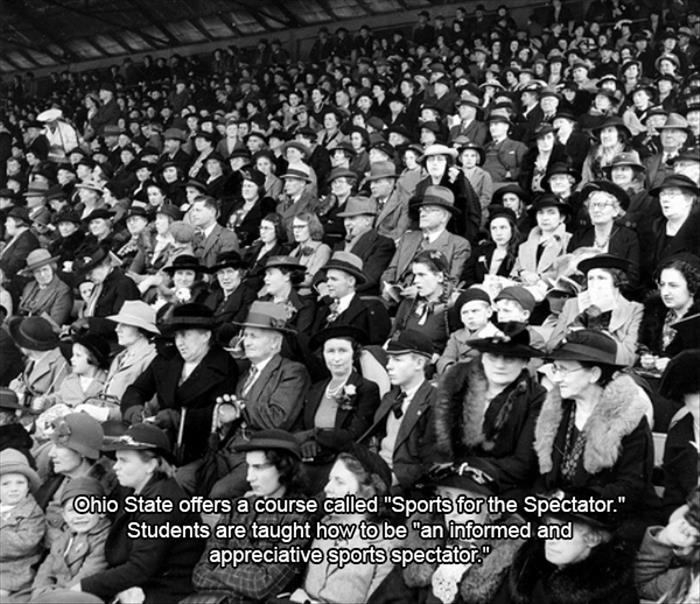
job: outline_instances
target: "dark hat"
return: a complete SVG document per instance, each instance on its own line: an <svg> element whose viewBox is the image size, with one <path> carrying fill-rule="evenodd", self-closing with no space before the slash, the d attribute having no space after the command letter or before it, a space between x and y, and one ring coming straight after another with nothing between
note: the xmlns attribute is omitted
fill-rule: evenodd
<svg viewBox="0 0 700 604"><path fill-rule="evenodd" d="M426 129L432 132L437 135L441 134L441 129L439 124L433 120L422 122L418 125L420 129Z"/></svg>
<svg viewBox="0 0 700 604"><path fill-rule="evenodd" d="M132 205L128 211L126 217L127 220L133 216L138 216L144 218L148 221L150 218L149 214L146 209L146 208L139 205Z"/></svg>
<svg viewBox="0 0 700 604"><path fill-rule="evenodd" d="M687 148L679 152L679 154L670 160L669 160L672 164L676 162L683 161L687 161L700 162L700 147L693 147L691 148Z"/></svg>
<svg viewBox="0 0 700 604"><path fill-rule="evenodd" d="M17 395L12 389L4 387L0 387L0 409L21 409L22 407L19 403Z"/></svg>
<svg viewBox="0 0 700 604"><path fill-rule="evenodd" d="M577 122L577 118L572 112L564 110L560 110L555 113L553 120L560 119L565 119L573 122Z"/></svg>
<svg viewBox="0 0 700 604"><path fill-rule="evenodd" d="M344 168L333 168L329 174L327 182L330 183L334 180L342 177L354 180L354 181L358 180L358 174L352 170Z"/></svg>
<svg viewBox="0 0 700 604"><path fill-rule="evenodd" d="M245 135L244 139L243 139L246 144L248 142L250 138L255 137L259 138L263 141L266 146L268 142L268 137L262 132L255 130L254 130Z"/></svg>
<svg viewBox="0 0 700 604"><path fill-rule="evenodd" d="M300 446L294 435L286 431L278 429L269 429L267 430L261 430L253 433L248 441L234 446L235 450L239 452L252 451L281 450L288 452L301 461L301 451Z"/></svg>
<svg viewBox="0 0 700 604"><path fill-rule="evenodd" d="M193 188L197 190L203 194L205 193L207 189L206 184L199 180L195 179L189 179L185 184L185 188L189 187Z"/></svg>
<svg viewBox="0 0 700 604"><path fill-rule="evenodd" d="M255 184L259 188L264 187L265 183L266 177L263 173L256 169L246 169L241 171L241 175L243 180L247 180Z"/></svg>
<svg viewBox="0 0 700 604"><path fill-rule="evenodd" d="M499 111L493 111L488 118L488 122L503 122L510 125L512 122L509 116Z"/></svg>
<svg viewBox="0 0 700 604"><path fill-rule="evenodd" d="M249 161L253 158L252 157L250 151L245 147L237 147L229 154L228 158L229 162L236 158L243 158Z"/></svg>
<svg viewBox="0 0 700 604"><path fill-rule="evenodd" d="M173 460L170 440L165 432L159 428L153 425L145 423L139 423L131 426L123 435L115 437L105 437L103 442L102 449L106 451L135 450L150 450L155 452L169 461Z"/></svg>
<svg viewBox="0 0 700 604"><path fill-rule="evenodd" d="M421 332L416 330L407 329L400 332L398 336L392 339L388 344L386 352L390 355L397 355L413 353L426 357L430 359L435 351L431 339Z"/></svg>
<svg viewBox="0 0 700 604"><path fill-rule="evenodd" d="M503 196L508 193L516 194L527 206L530 200L530 194L517 184L516 183L512 183L499 188L493 193L492 200L492 204L501 205L503 204Z"/></svg>
<svg viewBox="0 0 700 604"><path fill-rule="evenodd" d="M511 221L513 224L517 224L517 217L514 211L509 208L496 204L492 204L487 207L488 216L487 220L487 224L489 224L494 220L500 217L504 217Z"/></svg>
<svg viewBox="0 0 700 604"><path fill-rule="evenodd" d="M629 151L627 152L622 152L614 157L610 165L603 168L606 172L610 173L615 166L629 166L641 171L645 171L645 166L642 164L636 151Z"/></svg>
<svg viewBox="0 0 700 604"><path fill-rule="evenodd" d="M339 152L339 151L345 153L348 157L353 158L356 156L356 152L352 144L346 141L342 141L334 147L328 151L330 155ZM340 168L341 171L345 169ZM339 168L336 168L337 171Z"/></svg>
<svg viewBox="0 0 700 604"><path fill-rule="evenodd" d="M100 219L104 219L106 220L114 218L115 213L107 209L94 209L88 216L84 218L84 222L88 223L93 220Z"/></svg>
<svg viewBox="0 0 700 604"><path fill-rule="evenodd" d="M668 364L662 375L659 387L659 394L664 397L677 401L682 401L684 394L700 392L700 371L697 370L700 366L700 349L696 349L685 350L673 357Z"/></svg>
<svg viewBox="0 0 700 604"><path fill-rule="evenodd" d="M195 137L196 138L203 138L213 143L216 138L216 135L212 132L206 131L201 129L196 132Z"/></svg>
<svg viewBox="0 0 700 604"><path fill-rule="evenodd" d="M270 268L282 268L305 271L306 267L299 262L296 258L286 255L279 255L268 258L264 266L265 269Z"/></svg>
<svg viewBox="0 0 700 604"><path fill-rule="evenodd" d="M570 205L563 201L556 195L549 193L545 193L536 198L533 204L529 210L530 213L534 215L541 209L549 207L554 207L563 213L569 213L573 210Z"/></svg>
<svg viewBox="0 0 700 604"><path fill-rule="evenodd" d="M70 413L54 421L54 430L51 436L53 442L77 452L91 459L99 459L100 451L104 438L104 434L100 423L89 415L82 412L78 413Z"/></svg>
<svg viewBox="0 0 700 604"><path fill-rule="evenodd" d="M185 132L181 129L177 128L169 128L164 131L163 136L164 139L169 139L173 140L186 141L187 137Z"/></svg>
<svg viewBox="0 0 700 604"><path fill-rule="evenodd" d="M663 189L672 188L679 188L688 192L694 195L698 195L698 186L687 176L680 174L668 174L660 185L649 191L652 195L657 196Z"/></svg>
<svg viewBox="0 0 700 604"><path fill-rule="evenodd" d="M308 158L310 154L310 150L307 145L299 141L293 140L284 143L282 148L282 152L286 154L286 152L289 148L293 148L298 150L305 158Z"/></svg>
<svg viewBox="0 0 700 604"><path fill-rule="evenodd" d="M425 482L432 485L459 489L474 495L488 497L497 493L496 484L492 476L480 468L467 462L461 463L456 462L448 465L443 465L439 464L433 467L427 474L425 478Z"/></svg>
<svg viewBox="0 0 700 604"><path fill-rule="evenodd" d="M366 282L367 278L363 270L363 261L356 255L352 253L344 251L335 251L331 258L323 268L324 273L331 269L340 270L354 277L357 281L358 285Z"/></svg>
<svg viewBox="0 0 700 604"><path fill-rule="evenodd" d="M13 206L7 214L7 217L24 222L24 223L29 225L31 222L28 211L26 207L18 206Z"/></svg>
<svg viewBox="0 0 700 604"><path fill-rule="evenodd" d="M101 263L109 257L109 250L103 246L97 246L84 252L85 254L74 261L73 269L76 274L81 275L85 274Z"/></svg>
<svg viewBox="0 0 700 604"><path fill-rule="evenodd" d="M591 181L584 186L581 192L583 199L586 199L592 192L599 191L603 191L615 197L624 211L630 206L630 198L627 192L616 184L606 180L599 180L597 181Z"/></svg>
<svg viewBox="0 0 700 604"><path fill-rule="evenodd" d="M477 165L482 166L485 160L485 152L483 147L473 142L467 142L463 144L461 144L457 147L458 153L461 155L464 151L469 150L473 150L477 152L479 156L479 161ZM454 143L457 143L456 139Z"/></svg>
<svg viewBox="0 0 700 604"><path fill-rule="evenodd" d="M307 165L298 163L297 164L293 164L288 167L286 173L282 175L282 179L288 178L293 179L301 180L307 182L311 182L310 169Z"/></svg>
<svg viewBox="0 0 700 604"><path fill-rule="evenodd" d="M162 270L172 276L177 270L191 270L200 273L207 272L207 267L201 264L199 259L192 255L186 254L182 254L173 259L171 264L162 268Z"/></svg>
<svg viewBox="0 0 700 604"><path fill-rule="evenodd" d="M156 209L156 214L163 214L169 217L174 221L178 221L182 219L183 215L182 211L175 205L171 203L164 203Z"/></svg>
<svg viewBox="0 0 700 604"><path fill-rule="evenodd" d="M394 157L395 152L395 148L390 144L382 138L371 143L368 150L374 149L378 150L383 153L389 157Z"/></svg>
<svg viewBox="0 0 700 604"><path fill-rule="evenodd" d="M473 348L483 353L491 353L506 357L528 359L534 357L540 357L544 354L530 345L530 336L526 324L517 322L510 321L496 324L501 333L487 338L480 338L468 340L468 344Z"/></svg>
<svg viewBox="0 0 700 604"><path fill-rule="evenodd" d="M215 161L219 163L223 168L227 165L227 161L219 153L215 152L207 156L206 161L207 162L211 161ZM176 162L172 162L173 166L180 167ZM163 168L167 167L164 163Z"/></svg>
<svg viewBox="0 0 700 604"><path fill-rule="evenodd" d="M480 301L490 305L491 303L491 299L488 293L478 286L473 286L468 288L459 295L453 306L457 312L460 312L462 307L466 304L473 301Z"/></svg>
<svg viewBox="0 0 700 604"><path fill-rule="evenodd" d="M499 292L494 301L506 299L516 301L525 311L533 312L536 305L536 299L530 291L524 287L520 286L509 286L504 288Z"/></svg>
<svg viewBox="0 0 700 604"><path fill-rule="evenodd" d="M545 176L545 180L548 180L551 176L561 174L565 174L572 177L577 183L580 179L580 175L578 171L566 162L555 162L548 168Z"/></svg>
<svg viewBox="0 0 700 604"><path fill-rule="evenodd" d="M110 347L108 341L103 337L88 333L84 335L80 335L73 337L73 344L78 344L84 347L94 355L98 368L107 368L110 361Z"/></svg>
<svg viewBox="0 0 700 604"><path fill-rule="evenodd" d="M369 474L375 474L382 480L388 492L392 484L392 472L388 465L380 455L371 451L369 448L364 445L352 442L348 446L344 452L355 458Z"/></svg>
<svg viewBox="0 0 700 604"><path fill-rule="evenodd" d="M598 330L586 329L578 329L570 332L548 356L549 360L570 360L614 367L620 367L624 366L617 363L617 343L612 337Z"/></svg>
<svg viewBox="0 0 700 604"><path fill-rule="evenodd" d="M51 350L57 347L59 343L58 335L54 332L50 322L42 317L14 317L9 320L8 328L11 336L17 345L30 350L39 351L46 351Z"/></svg>
<svg viewBox="0 0 700 604"><path fill-rule="evenodd" d="M578 270L585 274L592 269L615 269L620 270L626 273L630 269L631 263L628 259L615 255L607 253L600 254L581 260L577 265Z"/></svg>
<svg viewBox="0 0 700 604"><path fill-rule="evenodd" d="M229 267L231 268L238 269L245 267L246 263L242 259L239 253L235 251L227 251L229 252L224 252L217 255L215 263L208 268L208 272L212 274L216 273L218 270Z"/></svg>
<svg viewBox="0 0 700 604"><path fill-rule="evenodd" d="M535 130L534 134L536 138L540 138L545 136L548 134L554 134L557 132L552 125L548 123L543 123Z"/></svg>
<svg viewBox="0 0 700 604"><path fill-rule="evenodd" d="M62 491L59 503L63 505L71 499L78 496L89 496L98 498L102 498L106 494L101 482L95 478L88 476L81 476L73 479L68 482L64 490Z"/></svg>
<svg viewBox="0 0 700 604"><path fill-rule="evenodd" d="M255 300L251 305L245 321L240 323L234 323L242 327L250 327L275 331L284 334L295 333L295 330L287 327L287 322L289 317L287 309L285 305L272 302Z"/></svg>
<svg viewBox="0 0 700 604"><path fill-rule="evenodd" d="M631 133L629 129L625 123L624 123L623 119L617 116L613 116L605 119L602 123L595 127L590 130L597 135L604 129L610 127L614 127L626 133L627 138L631 138Z"/></svg>
<svg viewBox="0 0 700 604"><path fill-rule="evenodd" d="M187 303L175 308L171 316L162 327L167 331L172 332L185 329L196 329L213 330L216 323L213 312L210 308L203 304L195 303Z"/></svg>
<svg viewBox="0 0 700 604"><path fill-rule="evenodd" d="M368 336L365 331L357 327L350 325L331 325L314 334L308 343L311 350L318 350L327 340L336 338L343 339L349 339L361 345L368 344Z"/></svg>
<svg viewBox="0 0 700 604"><path fill-rule="evenodd" d="M423 196L413 207L418 208L426 206L437 206L447 210L454 215L458 210L455 206L455 201L453 192L446 187L435 185L431 185L427 187Z"/></svg>
<svg viewBox="0 0 700 604"><path fill-rule="evenodd" d="M570 503L566 505L556 506L554 501L569 502L577 501L586 502L592 500L603 503L599 492L587 487L570 487L566 489L543 495L535 495L538 499L552 502L549 506L544 518L556 518L563 521L586 525L596 529L612 531L619 527L621 519L618 513L603 511L589 511L591 506L580 508L573 507ZM544 520L533 513L522 511L525 518L541 524ZM609 508L604 505L600 505L593 508L604 510ZM577 511L564 511L573 509ZM583 509L586 511L578 511L578 509Z"/></svg>

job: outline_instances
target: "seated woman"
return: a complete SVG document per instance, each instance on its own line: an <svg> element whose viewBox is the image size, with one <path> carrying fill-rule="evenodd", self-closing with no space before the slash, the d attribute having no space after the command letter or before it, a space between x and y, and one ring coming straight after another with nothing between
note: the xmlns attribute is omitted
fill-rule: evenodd
<svg viewBox="0 0 700 604"><path fill-rule="evenodd" d="M566 337L568 332L580 328L594 329L610 333L617 343L618 364L623 365L633 365L636 359L637 340L642 311L642 304L628 301L619 290L624 286L629 263L627 259L609 254L600 254L577 262L577 269L586 276L586 289L578 297L567 300L564 305L547 343L547 350L551 351Z"/></svg>
<svg viewBox="0 0 700 604"><path fill-rule="evenodd" d="M122 505L114 518L105 543L105 554L109 568L83 578L73 589L94 594L108 601L122 597L128 601L138 601L147 603L176 602L192 592L191 571L204 548L204 541L193 534L186 536L142 535L134 537L132 527L143 523L152 530L159 527L180 526L193 526L201 521L199 514L181 512L178 504L187 497L173 477L174 472L170 462L171 445L164 432L152 425L143 423L131 426L124 435L105 442L102 448L116 452L115 472L120 485L128 490L128 494L137 496L146 501L165 500L172 502L173 510L167 513L163 511L126 511ZM134 599L137 593L141 599Z"/></svg>
<svg viewBox="0 0 700 604"><path fill-rule="evenodd" d="M254 243L258 236L260 223L262 219L275 209L275 200L266 194L265 185L266 179L265 175L257 170L242 170L241 198L233 203L226 225L228 229L234 231L238 237L242 249Z"/></svg>
<svg viewBox="0 0 700 604"><path fill-rule="evenodd" d="M601 498L619 501L618 507L630 528L657 500L651 481L653 466L653 442L648 420L649 401L631 377L619 373L618 345L613 338L597 330L581 329L570 333L552 353L554 387L548 394L537 421L534 446L539 462L540 479L535 487L541 492L582 486L596 491Z"/></svg>
<svg viewBox="0 0 700 604"><path fill-rule="evenodd" d="M306 268L306 273L298 291L301 296L309 296L312 292L311 288L315 274L326 265L331 255L331 250L329 246L322 242L324 231L320 221L313 212L303 212L294 216L292 222L292 228L296 245L290 252L290 256L298 260L300 264Z"/></svg>
<svg viewBox="0 0 700 604"><path fill-rule="evenodd" d="M545 389L532 378L526 367L530 359L539 357L543 354L530 346L529 334L525 324L511 322L496 325L502 333L491 337L469 340L470 346L483 354L467 363L456 363L443 377L438 390L438 399L434 411L436 461L461 463L465 462L483 474L484 482L498 493L510 493L529 486L537 473L536 458L532 446L536 418L545 397Z"/></svg>
<svg viewBox="0 0 700 604"><path fill-rule="evenodd" d="M400 540L384 538L380 530L380 536L374 539L363 539L356 530L350 539L344 540L315 538L310 547L324 552L324 560L319 564L309 564L302 588L295 589L287 602L339 604L349 602L366 602L389 574L394 566L389 560L391 550L400 546ZM391 486L391 471L382 458L361 445L354 444L346 452L340 453L331 470L324 492L326 499L340 499L350 496L360 499L381 498L389 493ZM371 548L384 551L387 560L382 563L353 563L342 566L328 561L327 553L334 548L351 551L364 550ZM362 523L378 525L389 516L383 503L378 514L358 513L332 513L321 519L320 524L349 525L358 525Z"/></svg>
<svg viewBox="0 0 700 604"><path fill-rule="evenodd" d="M313 519L307 513L294 511L284 512L280 511L262 512L255 511L255 502L262 499L273 498L284 500L305 499L303 492L303 480L300 468L301 450L293 435L282 430L272 429L257 431L251 435L250 440L238 447L239 451L245 453L247 468L247 479L252 489L245 496L232 502L231 511L221 515L217 528L238 525L249 527L254 523L272 528L297 525ZM222 565L218 558L219 553L226 550L241 551L252 550L263 551L275 549L286 550L308 550L311 541L298 536L281 545L279 537L253 538L248 530L244 538L228 538L213 536L209 538L204 552L194 568L191 578L198 595L184 600L181 604L200 602L202 594L226 597L235 602L264 601L286 589L303 570L303 564L290 562L259 564L244 561L234 566Z"/></svg>
<svg viewBox="0 0 700 604"><path fill-rule="evenodd" d="M535 194L540 194L547 191L547 177L552 166L556 163L564 163L569 160L564 146L556 140L556 131L550 123L542 123L533 133L535 141L523 158L521 165L520 176L518 180L522 188Z"/></svg>
<svg viewBox="0 0 700 604"><path fill-rule="evenodd" d="M170 278L170 282L162 285L158 289L158 295L153 304L158 314L158 321L161 325L166 322L176 307L189 303L202 303L208 295L208 287L203 278L208 269L202 265L197 257L183 254L176 257L171 264L162 269Z"/></svg>
<svg viewBox="0 0 700 604"><path fill-rule="evenodd" d="M543 539L533 535L518 552L509 570L507 597L496 602L516 602L525 604L585 602L589 604L637 604L639 600L635 589L633 568L634 548L629 542L616 533L620 520L612 514L591 511L570 513L562 512L549 512L541 518L534 518L535 523L546 525L551 529L571 525L572 536ZM588 490L571 488L550 497L564 502L592 498L596 500L605 498Z"/></svg>
<svg viewBox="0 0 700 604"><path fill-rule="evenodd" d="M357 362L362 345L367 344L367 335L357 328L350 326L327 327L313 336L308 347L314 351L321 351L324 363L331 377L313 384L305 399L299 429L295 436L301 445L302 457L306 464L306 471L311 483L310 493L318 493L328 477L328 473L338 451L354 441L369 428L380 401L379 390L375 383L363 378L357 370Z"/></svg>
<svg viewBox="0 0 700 604"><path fill-rule="evenodd" d="M660 371L664 370L670 359L684 348L681 337L670 325L686 317L691 316L700 312L700 302L697 298L700 291L700 259L690 254L678 254L670 258L659 267L657 285L659 291L652 292L644 302L644 308L639 329L639 353L642 366L648 369L655 368Z"/></svg>
<svg viewBox="0 0 700 604"><path fill-rule="evenodd" d="M439 355L444 349L450 334L447 312L448 301L453 287L450 281L449 265L446 258L441 252L433 250L425 250L416 255L412 263L413 282L411 287L415 289L417 295L413 298L403 298L398 307L393 328L390 338L397 337L403 330L416 330L429 337L433 344L434 349Z"/></svg>
<svg viewBox="0 0 700 604"><path fill-rule="evenodd" d="M631 292L635 291L639 284L640 264L640 251L637 233L631 229L619 223L619 219L629 206L629 197L626 192L610 182L604 181L593 181L585 186L582 192L590 219L591 225L574 233L568 245L568 251L571 252L582 247L598 249L601 253L608 253L625 259L629 262L628 281L627 289Z"/></svg>
<svg viewBox="0 0 700 604"><path fill-rule="evenodd" d="M517 229L521 237L525 239L533 225L532 217L527 213L527 207L531 200L531 196L517 184L513 183L499 188L494 193L491 201L491 205L503 207L510 210L515 214Z"/></svg>
<svg viewBox="0 0 700 604"><path fill-rule="evenodd" d="M635 568L637 589L640 597L664 604L671 604L677 602L692 602L697 600L697 594L700 587L700 572L698 568L698 556L700 552L700 487L696 486L690 494L685 505L678 508L671 516L666 526L653 526L648 528L638 553Z"/></svg>
<svg viewBox="0 0 700 604"><path fill-rule="evenodd" d="M271 257L284 255L287 249L286 240L286 230L280 215L276 213L266 214L260 222L259 227L259 236L243 253L243 259L248 269L248 274L246 280L246 286L257 294L262 286L266 263Z"/></svg>
<svg viewBox="0 0 700 604"><path fill-rule="evenodd" d="M490 205L488 209L488 217L487 224L488 234L486 240L482 241L472 252L465 265L462 280L466 287L475 284L481 284L490 276L507 278L511 273L517 256L521 238L517 225L517 219L515 213L510 209L496 205Z"/></svg>
<svg viewBox="0 0 700 604"><path fill-rule="evenodd" d="M244 286L243 279L245 272L245 267L239 253L234 251L220 253L216 259L216 263L208 269L209 274L215 275L216 284L212 285L210 292L203 303L213 310L215 320L220 324L236 322L241 322L245 319L249 306L254 299L254 293Z"/></svg>
<svg viewBox="0 0 700 604"><path fill-rule="evenodd" d="M17 314L25 316L47 316L55 325L60 327L69 322L73 304L73 295L70 287L57 276L57 256L52 256L50 252L42 247L29 253L26 262L26 268L18 272L23 277L32 275L33 279L25 285L20 300ZM12 310L11 305L8 311Z"/></svg>

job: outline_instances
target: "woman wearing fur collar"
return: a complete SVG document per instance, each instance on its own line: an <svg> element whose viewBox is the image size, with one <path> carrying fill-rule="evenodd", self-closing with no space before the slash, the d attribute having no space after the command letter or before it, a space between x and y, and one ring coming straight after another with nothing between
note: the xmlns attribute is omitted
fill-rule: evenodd
<svg viewBox="0 0 700 604"><path fill-rule="evenodd" d="M465 463L484 472L493 489L501 494L531 485L536 473L536 458L532 447L536 419L545 397L545 390L531 377L526 368L530 358L542 356L540 352L530 346L529 334L524 324L510 322L497 325L502 333L494 337L469 340L468 345L482 353L481 357L466 363L458 363L450 368L440 384L435 412L435 424L437 461Z"/></svg>
<svg viewBox="0 0 700 604"><path fill-rule="evenodd" d="M538 491L586 487L595 491L601 497L617 501L620 497L619 508L627 520L640 516L656 498L651 483L653 464L653 445L651 432L646 414L650 404L631 377L617 373L621 366L616 364L617 344L610 336L596 330L582 329L571 333L552 353L554 387L548 394L537 421L534 447L538 457L541 477Z"/></svg>

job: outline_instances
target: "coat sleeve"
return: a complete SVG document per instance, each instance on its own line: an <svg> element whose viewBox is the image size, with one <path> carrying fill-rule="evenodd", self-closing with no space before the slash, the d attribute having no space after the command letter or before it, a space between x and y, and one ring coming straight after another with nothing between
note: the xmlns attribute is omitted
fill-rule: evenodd
<svg viewBox="0 0 700 604"><path fill-rule="evenodd" d="M451 365L459 361L460 354L459 351L459 345L454 333L452 333L449 338L444 351L438 360L436 366L438 375L442 375Z"/></svg>
<svg viewBox="0 0 700 604"><path fill-rule="evenodd" d="M54 303L52 305L48 314L57 325L62 326L68 322L73 306L73 298L71 290L67 287L61 289L57 293Z"/></svg>
<svg viewBox="0 0 700 604"><path fill-rule="evenodd" d="M662 527L647 527L646 532L636 559L635 570L635 577L637 589L640 596L645 599L656 601L666 594L681 581L687 572L685 567L677 565L672 548L661 543L658 539L658 535Z"/></svg>
<svg viewBox="0 0 700 604"><path fill-rule="evenodd" d="M157 383L156 378L158 362L157 356L133 383L126 388L121 400L121 407L122 417L128 422L135 423L146 402L152 399L155 395L157 391Z"/></svg>
<svg viewBox="0 0 700 604"><path fill-rule="evenodd" d="M248 407L245 410L246 421L251 428L260 430L265 429L290 429L296 420L303 406L304 397L310 384L310 378L305 368L301 364L296 363L292 365L283 364L280 371L280 376L272 391L267 403Z"/></svg>
<svg viewBox="0 0 700 604"><path fill-rule="evenodd" d="M11 526L3 525L0 535L2 544L2 558L14 559L33 554L44 537L46 526L45 517L39 506L34 502L31 507L27 506L19 513L23 516L17 523Z"/></svg>
<svg viewBox="0 0 700 604"><path fill-rule="evenodd" d="M391 239L383 237L378 237L376 245L371 255L364 264L364 272L367 278L367 282L358 288L358 291L363 291L370 290L378 286L381 292L380 282L383 271L387 268L395 251L395 247L394 243Z"/></svg>
<svg viewBox="0 0 700 604"><path fill-rule="evenodd" d="M617 353L617 362L621 364L632 366L635 362L637 357L636 353L638 340L639 329L643 313L643 306L638 303L631 303L633 306L630 317L616 334L619 345Z"/></svg>
<svg viewBox="0 0 700 604"><path fill-rule="evenodd" d="M459 280L463 272L465 265L471 254L471 245L467 240L460 237L460 238L456 240L454 249L450 265L450 275L457 281Z"/></svg>

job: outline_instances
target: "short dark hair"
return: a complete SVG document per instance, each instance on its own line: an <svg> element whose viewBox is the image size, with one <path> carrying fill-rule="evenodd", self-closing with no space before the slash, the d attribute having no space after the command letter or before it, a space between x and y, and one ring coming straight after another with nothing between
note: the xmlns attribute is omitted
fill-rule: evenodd
<svg viewBox="0 0 700 604"><path fill-rule="evenodd" d="M658 269L656 276L657 281L660 279L662 271L668 269L674 269L681 273L686 281L688 289L691 295L695 296L700 289L700 270L684 259L678 258L671 259L662 264Z"/></svg>
<svg viewBox="0 0 700 604"><path fill-rule="evenodd" d="M283 220L281 215L276 213L269 213L262 218L261 222L265 221L271 223L274 227L277 241L283 243L286 241L286 231L284 225Z"/></svg>
<svg viewBox="0 0 700 604"><path fill-rule="evenodd" d="M275 467L279 473L279 482L285 489L287 495L298 495L305 494L307 487L307 481L300 460L289 452L283 450L272 449L263 451L267 461Z"/></svg>

